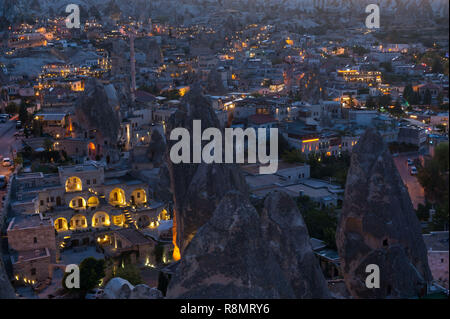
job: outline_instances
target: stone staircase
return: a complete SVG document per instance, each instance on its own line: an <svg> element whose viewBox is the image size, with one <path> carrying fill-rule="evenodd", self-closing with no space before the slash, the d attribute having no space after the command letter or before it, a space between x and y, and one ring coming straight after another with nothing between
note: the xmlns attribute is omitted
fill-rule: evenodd
<svg viewBox="0 0 450 319"><path fill-rule="evenodd" d="M124 213L125 219L125 224L126 224L130 227L136 228L135 227L135 222L131 215L129 211L125 211Z"/></svg>

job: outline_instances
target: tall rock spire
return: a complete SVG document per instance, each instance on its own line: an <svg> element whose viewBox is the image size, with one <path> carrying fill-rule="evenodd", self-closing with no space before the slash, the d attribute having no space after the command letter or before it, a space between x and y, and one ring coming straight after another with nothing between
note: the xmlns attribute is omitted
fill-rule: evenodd
<svg viewBox="0 0 450 319"><path fill-rule="evenodd" d="M346 184L344 205L336 235L337 245L341 261L341 267L346 285L350 293L357 298L397 298L414 297L425 293L426 285L432 278L428 264L426 248L422 236L420 224L417 218L409 196L387 147L382 138L374 129L368 129L361 137L353 151ZM369 275L366 271L366 267L371 264L378 265L380 272L380 288L367 288L365 282Z"/></svg>

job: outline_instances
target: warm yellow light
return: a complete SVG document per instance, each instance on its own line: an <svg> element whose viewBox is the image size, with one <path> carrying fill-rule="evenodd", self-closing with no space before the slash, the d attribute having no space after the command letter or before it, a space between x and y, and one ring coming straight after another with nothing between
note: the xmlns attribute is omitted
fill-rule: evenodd
<svg viewBox="0 0 450 319"><path fill-rule="evenodd" d="M307 143L312 142L319 141L319 138L317 138L313 139L303 140L302 143Z"/></svg>

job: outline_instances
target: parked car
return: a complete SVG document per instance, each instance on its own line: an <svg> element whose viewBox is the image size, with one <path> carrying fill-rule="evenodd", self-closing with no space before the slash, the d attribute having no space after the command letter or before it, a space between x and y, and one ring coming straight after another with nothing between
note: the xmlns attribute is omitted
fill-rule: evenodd
<svg viewBox="0 0 450 319"><path fill-rule="evenodd" d="M6 157L7 158L3 158L2 165L4 167L8 167L12 166L12 162L10 158Z"/></svg>
<svg viewBox="0 0 450 319"><path fill-rule="evenodd" d="M413 175L417 175L417 168L414 166L413 165L410 169L410 174Z"/></svg>
<svg viewBox="0 0 450 319"><path fill-rule="evenodd" d="M0 189L5 188L7 184L6 176L2 175L0 175Z"/></svg>
<svg viewBox="0 0 450 319"><path fill-rule="evenodd" d="M19 129L23 126L22 125L21 121L17 121L16 124L16 128Z"/></svg>
<svg viewBox="0 0 450 319"><path fill-rule="evenodd" d="M409 158L407 160L407 164L408 166L412 166L413 165L413 161Z"/></svg>

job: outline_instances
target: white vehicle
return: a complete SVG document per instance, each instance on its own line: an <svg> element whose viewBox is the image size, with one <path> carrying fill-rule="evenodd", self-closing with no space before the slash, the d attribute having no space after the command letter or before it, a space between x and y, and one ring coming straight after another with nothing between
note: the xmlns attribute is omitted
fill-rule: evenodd
<svg viewBox="0 0 450 319"><path fill-rule="evenodd" d="M4 158L2 162L2 166L4 167L8 167L12 166L12 162L10 158Z"/></svg>
<svg viewBox="0 0 450 319"><path fill-rule="evenodd" d="M410 174L413 175L417 175L417 168L414 166L412 166L410 170Z"/></svg>

